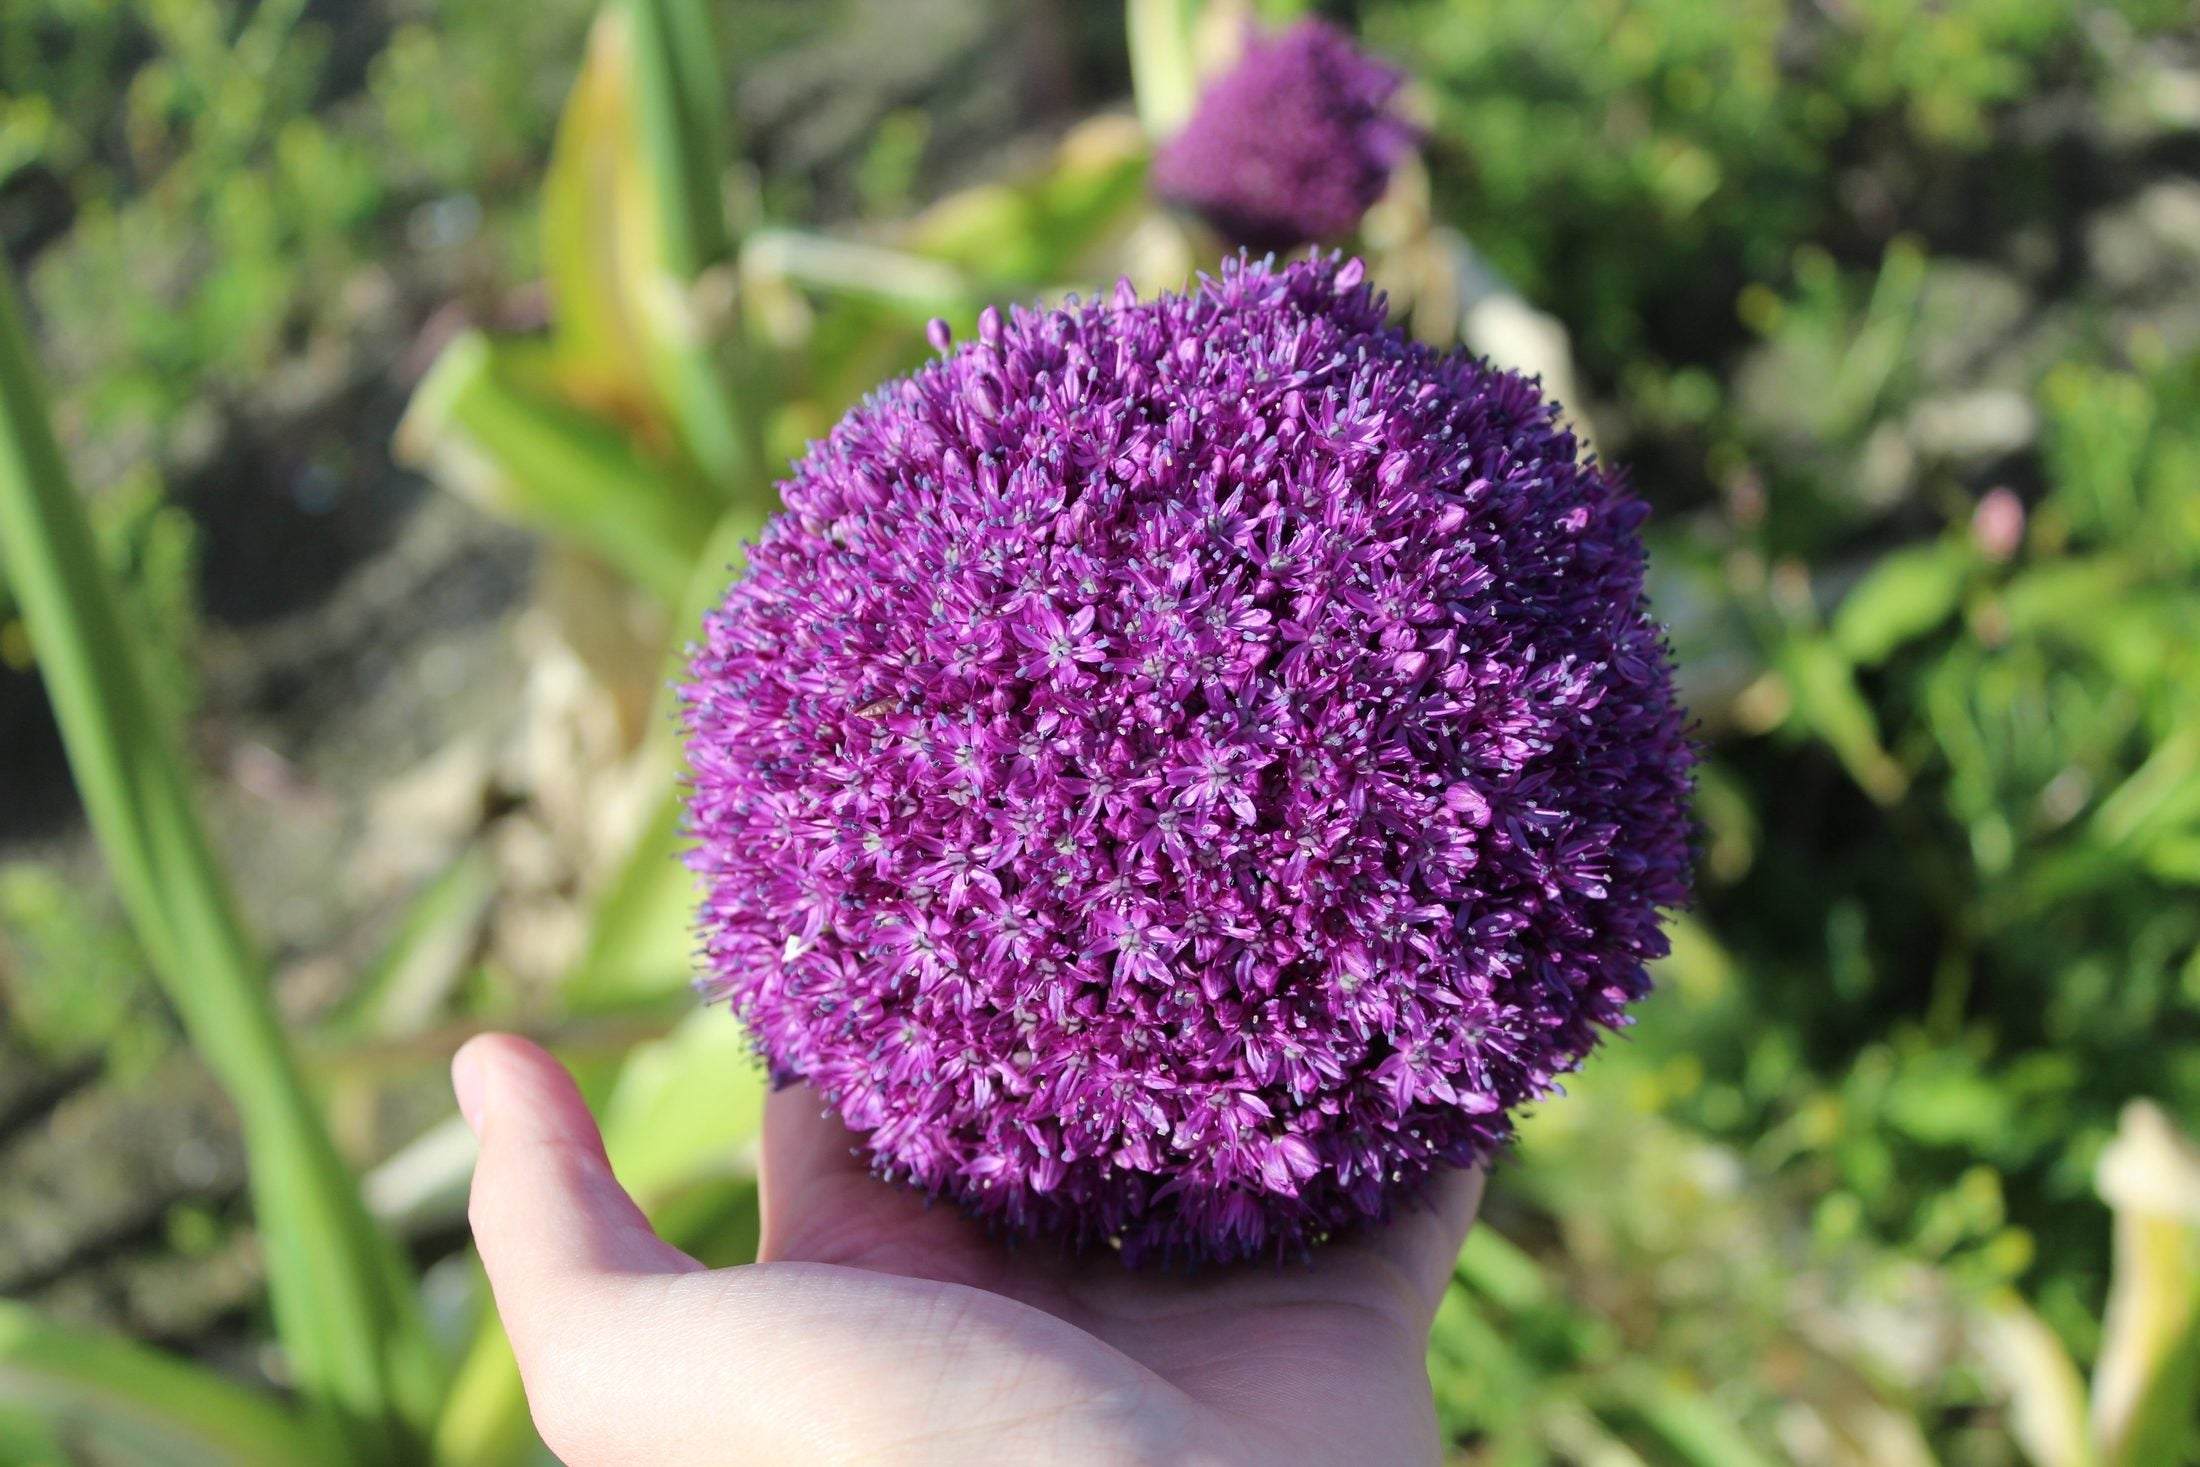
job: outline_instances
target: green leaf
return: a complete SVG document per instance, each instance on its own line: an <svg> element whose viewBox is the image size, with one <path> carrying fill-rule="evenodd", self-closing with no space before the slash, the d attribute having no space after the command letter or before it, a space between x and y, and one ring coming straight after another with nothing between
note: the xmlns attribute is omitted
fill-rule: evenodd
<svg viewBox="0 0 2200 1467"><path fill-rule="evenodd" d="M725 161L725 117L707 8L693 0L631 0L601 13L559 127L541 209L544 261L556 319L555 395L646 435L672 436L722 500L754 495L759 473L754 413L742 413L734 382L762 390L719 359L719 346L738 335L738 315L731 310L730 250L718 188Z"/></svg>
<svg viewBox="0 0 2200 1467"><path fill-rule="evenodd" d="M0 1461L15 1467L71 1467L70 1459L52 1425L30 1409L8 1405L0 1400Z"/></svg>
<svg viewBox="0 0 2200 1467"><path fill-rule="evenodd" d="M1857 683L1852 663L1828 638L1799 630L1786 640L1774 657L1794 699L1794 717L1831 749L1861 789L1876 802L1889 805L1902 796L1908 782L1901 767L1883 746L1872 706Z"/></svg>
<svg viewBox="0 0 2200 1467"><path fill-rule="evenodd" d="M1155 144L1171 137L1189 116L1197 100L1199 82L1194 41L1199 8L1197 0L1127 0L1126 26L1134 95L1140 121Z"/></svg>
<svg viewBox="0 0 2200 1467"><path fill-rule="evenodd" d="M1431 1328L1429 1352L1441 1410L1450 1415L1501 1419L1522 1411L1534 1395L1538 1377L1531 1362L1522 1357L1514 1341L1499 1329L1467 1288L1456 1285L1446 1292Z"/></svg>
<svg viewBox="0 0 2200 1467"><path fill-rule="evenodd" d="M2145 864L2149 873L2168 883L2200 887L2200 834L2168 836L2158 840L2148 849Z"/></svg>
<svg viewBox="0 0 2200 1467"><path fill-rule="evenodd" d="M2143 576L2142 568L2134 562L2109 554L2051 562L2025 571L2010 580L1997 600L2011 637L2064 635L2081 642L2095 630L2101 608L2115 606Z"/></svg>
<svg viewBox="0 0 2200 1467"><path fill-rule="evenodd" d="M1899 549L1881 558L1843 600L1829 628L1835 646L1855 663L1868 666L1878 664L1904 645L1942 624L1958 608L1973 558L1962 543L1950 540Z"/></svg>
<svg viewBox="0 0 2200 1467"><path fill-rule="evenodd" d="M360 976L355 989L336 1012L316 1026L316 1039L323 1043L372 1036L386 1037L419 1031L435 1016L462 969L495 893L495 871L484 850L470 846L410 900L389 943Z"/></svg>
<svg viewBox="0 0 2200 1467"><path fill-rule="evenodd" d="M650 350L634 291L664 271L663 218L637 156L632 29L627 12L614 8L599 15L561 117L541 192L539 224L546 282L554 311L557 385L568 402L631 425L639 432L670 432L674 427L651 389Z"/></svg>
<svg viewBox="0 0 2200 1467"><path fill-rule="evenodd" d="M1525 1252L1485 1224L1479 1224L1470 1231L1455 1267L1458 1280L1514 1313L1551 1307L1556 1298L1539 1265Z"/></svg>
<svg viewBox="0 0 2200 1467"><path fill-rule="evenodd" d="M684 675L690 641L699 635L706 613L722 602L728 586L744 572L747 548L760 533L765 519L761 511L736 509L723 516L694 564L678 605L660 693L648 722L668 787L595 904L582 957L560 991L568 1009L580 1014L664 1000L685 989L693 974L695 885L680 858L684 846L681 801L670 785L676 752L670 747L677 720L676 687Z"/></svg>
<svg viewBox="0 0 2200 1467"><path fill-rule="evenodd" d="M1010 289L1047 288L1090 271L1096 246L1148 206L1145 185L1149 156L1144 136L1130 119L1099 117L1071 131L1058 147L1051 168L1034 177L973 187L943 199L913 221L905 241L915 249L959 267L987 295Z"/></svg>
<svg viewBox="0 0 2200 1467"><path fill-rule="evenodd" d="M683 847L680 801L674 792L666 792L597 903L583 955L560 994L567 1009L580 1015L668 998L685 989L693 970L694 881L679 858Z"/></svg>
<svg viewBox="0 0 2200 1467"><path fill-rule="evenodd" d="M2200 1316L2189 1318L2182 1332L2172 1337L2156 1357L2154 1370L2127 1419L2112 1462L2118 1467L2154 1467L2158 1464L2191 1462L2195 1440L2200 1437Z"/></svg>
<svg viewBox="0 0 2200 1467"><path fill-rule="evenodd" d="M433 1434L436 1460L474 1467L515 1467L543 1452L531 1423L520 1376L509 1340L494 1307L485 1307L471 1342L458 1367ZM478 1287L485 1301L488 1291L484 1280Z"/></svg>
<svg viewBox="0 0 2200 1467"><path fill-rule="evenodd" d="M2200 818L2200 728L2187 727L2170 735L2154 748L2142 765L2102 800L2091 821L2093 830L2103 843L2114 846Z"/></svg>
<svg viewBox="0 0 2200 1467"><path fill-rule="evenodd" d="M444 481L521 521L559 535L602 557L670 603L678 597L717 517L710 499L668 462L647 461L627 438L542 391L525 350L470 332L453 339L419 387L398 430L398 451L411 462L432 466Z"/></svg>
<svg viewBox="0 0 2200 1467"><path fill-rule="evenodd" d="M251 1184L277 1326L302 1392L339 1421L360 1460L408 1458L438 1393L437 1367L406 1266L371 1220L304 1084L267 989L264 963L243 930L231 892L206 840L183 764L156 710L47 418L11 282L0 271L0 560L21 604L81 796L125 909L191 1039L236 1103L251 1161Z"/></svg>
<svg viewBox="0 0 2200 1467"><path fill-rule="evenodd" d="M327 1460L328 1443L276 1401L209 1370L123 1338L62 1326L19 1302L0 1300L0 1407L20 1406L65 1435L87 1434L110 1446L116 1460L176 1467L237 1467L263 1463L275 1467Z"/></svg>
<svg viewBox="0 0 2200 1467"><path fill-rule="evenodd" d="M642 140L661 216L665 263L674 275L689 280L726 259L730 249L720 188L727 157L727 116L717 64L719 53L707 0L629 0Z"/></svg>
<svg viewBox="0 0 2200 1467"><path fill-rule="evenodd" d="M752 1169L747 1150L760 1128L766 1083L748 1032L731 1015L715 1007L694 1010L668 1037L640 1047L629 1057L601 1114L606 1149L622 1182L647 1209L702 1176L738 1174Z"/></svg>
<svg viewBox="0 0 2200 1467"><path fill-rule="evenodd" d="M889 307L916 321L976 312L981 294L951 265L925 256L793 229L773 228L753 231L742 245L743 282L782 281L824 294L862 300Z"/></svg>
<svg viewBox="0 0 2200 1467"><path fill-rule="evenodd" d="M1649 1433L1678 1458L1697 1467L1772 1467L1771 1461L1746 1438L1727 1415L1705 1396L1643 1363L1632 1363L1612 1371L1605 1379L1615 1405L1640 1416Z"/></svg>
<svg viewBox="0 0 2200 1467"><path fill-rule="evenodd" d="M669 740L676 723L678 683L685 677L691 644L701 637L705 617L722 603L731 585L745 573L749 549L761 535L770 513L765 506L752 505L732 509L719 519L699 554L692 558L688 581L675 605L674 630L665 654L665 665L659 693L650 718L654 735Z"/></svg>

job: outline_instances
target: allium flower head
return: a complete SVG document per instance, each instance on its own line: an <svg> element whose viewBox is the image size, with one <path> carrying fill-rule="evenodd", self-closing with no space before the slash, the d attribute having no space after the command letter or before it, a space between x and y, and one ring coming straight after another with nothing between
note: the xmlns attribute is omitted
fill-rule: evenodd
<svg viewBox="0 0 2200 1467"><path fill-rule="evenodd" d="M1548 1091L1647 988L1644 962L1664 951L1657 910L1686 896L1688 754L1660 633L1643 607L1642 502L1580 453L1532 382L1403 339L1353 263L1317 258L1283 267L1234 260L1188 295L983 315L975 342L933 331L944 358L870 396L797 466L743 578L709 620L684 693L708 992L732 1001L780 1077L806 1077L863 1139L877 1172L954 1200L1011 1231L1199 1259L1291 1251L1395 1209L1437 1168L1475 1162L1508 1139L1510 1110Z"/></svg>
<svg viewBox="0 0 2200 1467"><path fill-rule="evenodd" d="M1324 22L1307 18L1273 38L1252 34L1238 63L1207 86L1185 126L1163 146L1153 168L1155 192L1202 215L1231 241L1258 251L1279 250L1347 234L1382 193L1393 169L1417 141L1413 126L1390 109L1404 74L1360 52L1345 33Z"/></svg>

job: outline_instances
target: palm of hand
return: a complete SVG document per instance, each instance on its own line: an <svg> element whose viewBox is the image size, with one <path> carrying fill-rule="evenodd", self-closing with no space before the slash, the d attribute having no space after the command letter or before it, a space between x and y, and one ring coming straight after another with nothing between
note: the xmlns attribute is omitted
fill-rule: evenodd
<svg viewBox="0 0 2200 1467"><path fill-rule="evenodd" d="M496 1037L473 1045L459 1067L461 1099L483 1142L473 1201L474 1225L544 1438L568 1463L887 1462L1427 1462L1438 1453L1423 1357L1429 1323L1479 1194L1479 1175L1447 1177L1432 1203L1365 1237L1324 1246L1312 1264L1204 1270L1192 1276L1126 1270L1114 1259L1067 1260L1042 1247L1011 1253L955 1212L875 1182L849 1152L850 1138L801 1088L772 1096L765 1118L760 1263L712 1272L656 1238L605 1166L593 1123L562 1070L532 1046Z"/></svg>

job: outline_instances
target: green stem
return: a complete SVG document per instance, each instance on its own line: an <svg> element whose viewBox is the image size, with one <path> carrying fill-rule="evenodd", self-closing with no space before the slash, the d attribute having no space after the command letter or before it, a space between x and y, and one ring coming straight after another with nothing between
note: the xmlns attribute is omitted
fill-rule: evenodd
<svg viewBox="0 0 2200 1467"><path fill-rule="evenodd" d="M434 1405L437 1372L406 1269L368 1215L301 1076L268 992L265 965L241 925L230 889L205 836L181 759L149 694L111 584L52 432L11 280L0 270L0 561L20 604L84 804L130 918L193 1044L233 1097L250 1154L252 1188L277 1326L302 1392L344 1432L357 1460L404 1460Z"/></svg>

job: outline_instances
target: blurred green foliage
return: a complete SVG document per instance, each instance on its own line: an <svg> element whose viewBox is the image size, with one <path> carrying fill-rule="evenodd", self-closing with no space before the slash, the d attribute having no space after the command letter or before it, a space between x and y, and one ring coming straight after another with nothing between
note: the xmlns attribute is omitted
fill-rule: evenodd
<svg viewBox="0 0 2200 1467"><path fill-rule="evenodd" d="M2055 207L2052 173L2003 149L1995 121L2049 81L2080 80L2104 106L2141 37L2190 25L2189 10L2168 0L2096 5L2077 0L1871 0L1845 5L1790 5L1781 0L1557 0L1541 6L1482 0L1440 4L1374 2L1362 23L1370 40L1411 61L1434 100L1433 165L1466 186L1447 192L1448 213L1529 297L1563 312L1591 369L1608 373L1700 358L1733 332L1733 290L1786 272L1795 247L1814 240L1861 246L1919 214L1933 216L1953 203L1963 170L1991 162L1993 191L2005 206L2047 213ZM1883 159L1901 165L1867 180L1857 170ZM1875 191L1859 212L1845 188Z"/></svg>
<svg viewBox="0 0 2200 1467"><path fill-rule="evenodd" d="M172 1043L173 1024L152 1003L142 976L146 962L136 943L106 906L43 865L20 861L0 868L0 985L13 1038L36 1052L64 1063L99 1056L111 1070L127 1077L141 1072ZM38 974L38 982L7 981L15 974Z"/></svg>
<svg viewBox="0 0 2200 1467"><path fill-rule="evenodd" d="M68 392L63 409L84 412L87 433L162 427L195 401L248 388L317 332L340 325L356 272L432 235L435 219L407 216L420 204L457 198L501 232L498 263L524 269L531 253L524 221L508 208L529 195L587 6L568 0L531 7L527 26L509 26L504 8L478 0L368 7L316 16L299 0L151 0L126 6L87 0L28 0L8 7L0 53L0 137L21 140L0 153L0 179L42 173L67 228L68 247L40 257L33 284Z"/></svg>
<svg viewBox="0 0 2200 1467"><path fill-rule="evenodd" d="M1703 932L1667 966L1728 974L1716 998L1650 1017L1622 1064L1686 1069L1658 1112L1729 1146L1770 1194L1808 1207L1816 1234L1930 1263L1970 1290L2015 1282L2081 1355L2095 1348L2109 1258L2090 1179L2123 1104L2139 1096L2200 1116L2200 911L2193 857L2200 828L2200 497L2200 356L2091 277L2099 219L2152 181L2135 159L2184 127L2145 116L2149 56L2189 56L2190 12L2179 6L1895 1L1838 7L1563 0L1535 5L1371 6L1368 34L1421 63L1437 119L1430 157L1439 199L1481 252L1572 330L1599 422L1660 508L1655 591L1705 723ZM1954 1387L1920 1407L1944 1428L1965 1408ZM2087 121L2050 137L2039 120L2058 107Z"/></svg>
<svg viewBox="0 0 2200 1467"><path fill-rule="evenodd" d="M143 0L18 0L0 13L0 240L38 245L65 230L66 247L37 252L29 284L59 385L57 411L86 452L85 478L113 571L157 613L150 619L174 655L156 659L164 681L187 677L188 599L176 597L184 522L165 511L148 475L176 451L178 435L257 390L316 347L340 342L390 277L386 262L410 249L485 255L478 268L525 272L534 252L524 213L587 7L578 0L544 0L518 28L492 0L424 0L316 18L300 0ZM0 659L24 666L28 648L0 578Z"/></svg>

